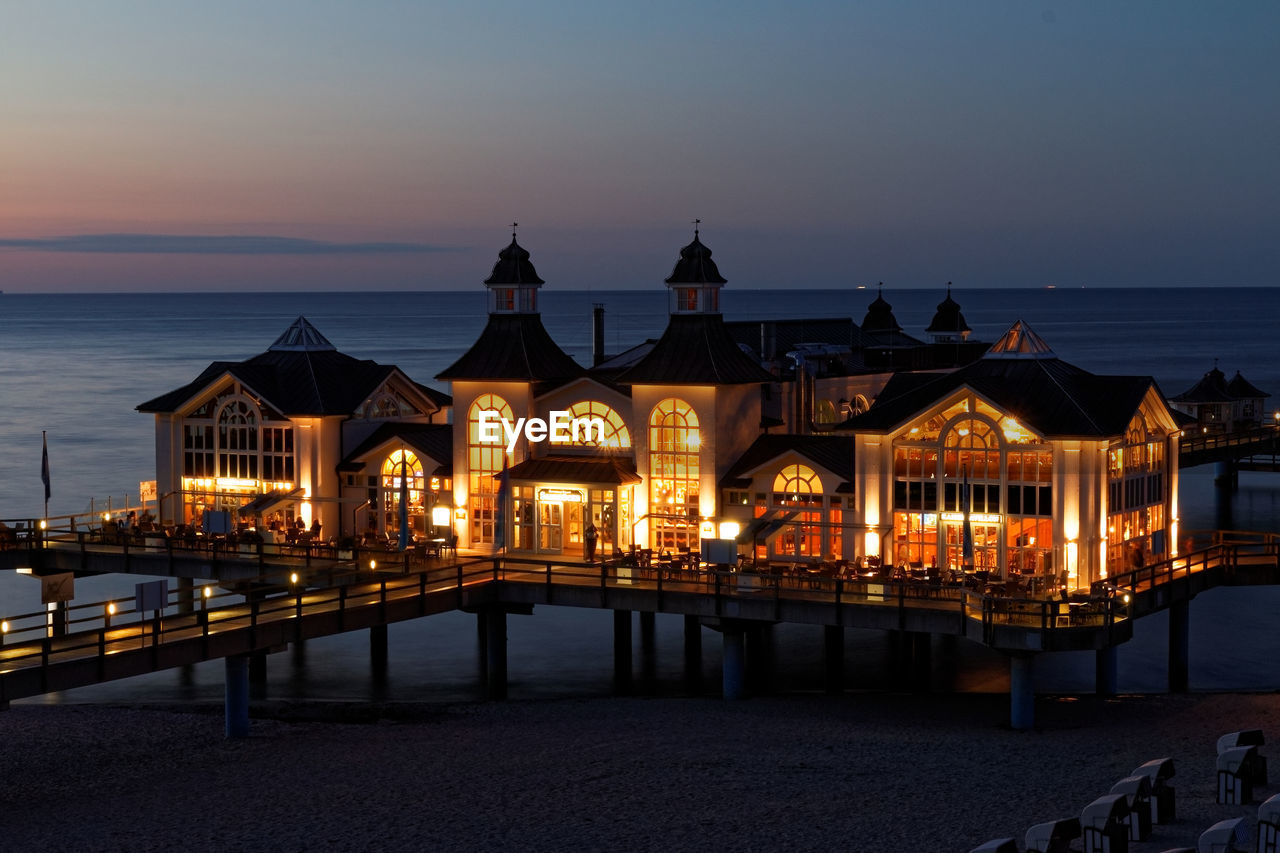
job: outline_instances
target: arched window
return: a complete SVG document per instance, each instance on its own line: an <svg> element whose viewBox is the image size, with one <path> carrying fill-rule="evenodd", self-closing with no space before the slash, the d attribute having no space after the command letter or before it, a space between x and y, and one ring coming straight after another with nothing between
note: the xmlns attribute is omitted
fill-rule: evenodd
<svg viewBox="0 0 1280 853"><path fill-rule="evenodd" d="M1113 573L1125 571L1143 565L1150 554L1168 555L1171 543L1165 542L1167 520L1165 508L1167 486L1165 434L1151 427L1141 410L1131 420L1125 431L1123 442L1113 444L1108 453L1109 481L1108 504L1108 571Z"/></svg>
<svg viewBox="0 0 1280 853"><path fill-rule="evenodd" d="M822 557L822 532L821 525L823 500L821 479L810 467L799 464L785 466L775 477L773 484L773 506L791 511L800 510L791 521L783 527L774 543L775 553L781 556L810 557Z"/></svg>
<svg viewBox="0 0 1280 853"><path fill-rule="evenodd" d="M216 417L218 437L218 477L255 480L258 476L258 429L260 414L256 405L242 397L233 397L220 408Z"/></svg>
<svg viewBox="0 0 1280 853"><path fill-rule="evenodd" d="M815 425L820 427L833 425L837 422L838 418L836 406L831 400L825 399L818 399L815 404L814 417Z"/></svg>
<svg viewBox="0 0 1280 853"><path fill-rule="evenodd" d="M503 398L495 394L488 393L480 396L473 402L468 411L467 434L468 438L469 506L471 529L471 545L488 544L494 541L497 482L493 475L501 472L506 457L504 441L489 443L480 441L480 416L482 412L494 412L500 418L514 423L513 409Z"/></svg>
<svg viewBox="0 0 1280 853"><path fill-rule="evenodd" d="M654 548L664 550L695 545L698 534L701 435L696 411L686 402L675 397L662 400L652 411L649 420L649 469L651 526Z"/></svg>
<svg viewBox="0 0 1280 853"><path fill-rule="evenodd" d="M402 492L402 477L407 489L407 513L410 531L425 533L424 476L421 462L414 452L407 450L394 450L384 459L381 469L381 477L383 516L388 530L398 534L400 523L400 507Z"/></svg>
<svg viewBox="0 0 1280 853"><path fill-rule="evenodd" d="M568 410L570 418L575 419L581 418L598 419L604 423L604 434L602 440L597 440L596 430L585 430L579 434L579 440L557 441L553 439L550 443L560 446L593 447L608 449L626 449L631 447L630 433L622 417L612 407L602 402L589 400L573 403Z"/></svg>

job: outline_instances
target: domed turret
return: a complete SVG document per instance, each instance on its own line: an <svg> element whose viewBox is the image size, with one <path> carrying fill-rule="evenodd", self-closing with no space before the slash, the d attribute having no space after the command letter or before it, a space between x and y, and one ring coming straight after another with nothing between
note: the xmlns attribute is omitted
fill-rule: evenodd
<svg viewBox="0 0 1280 853"><path fill-rule="evenodd" d="M901 332L902 328L893 314L891 304L884 300L882 293L883 283L879 285L880 290L876 298L870 305L861 325L862 330L868 332Z"/></svg>
<svg viewBox="0 0 1280 853"><path fill-rule="evenodd" d="M961 312L959 304L954 301L951 296L951 282L947 282L946 298L940 303L930 324L925 330L931 337L932 342L937 343L953 342L966 340L971 332Z"/></svg>
<svg viewBox="0 0 1280 853"><path fill-rule="evenodd" d="M511 243L501 251L490 276L484 282L490 293L489 308L490 313L537 313L536 292L544 282L538 275L530 260L530 253L518 244L514 229ZM513 229L518 225L513 223Z"/></svg>
<svg viewBox="0 0 1280 853"><path fill-rule="evenodd" d="M680 250L680 257L671 274L665 282L672 296L671 314L718 314L720 310L718 296L720 288L728 282L720 274L715 263L711 258L712 251L700 242L698 226L701 220L694 220L695 227L694 240Z"/></svg>

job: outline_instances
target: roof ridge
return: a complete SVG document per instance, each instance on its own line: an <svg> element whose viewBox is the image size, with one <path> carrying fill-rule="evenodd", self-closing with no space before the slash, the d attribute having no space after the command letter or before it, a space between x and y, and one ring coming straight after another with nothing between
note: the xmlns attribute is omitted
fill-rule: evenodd
<svg viewBox="0 0 1280 853"><path fill-rule="evenodd" d="M1046 364L1051 361L1060 361L1056 359L1035 359L1034 361L1040 369L1063 393L1066 397L1081 413L1085 418L1099 433L1103 432L1102 428L1089 412L1076 398L1074 394L1070 393L1062 383L1048 371Z"/></svg>

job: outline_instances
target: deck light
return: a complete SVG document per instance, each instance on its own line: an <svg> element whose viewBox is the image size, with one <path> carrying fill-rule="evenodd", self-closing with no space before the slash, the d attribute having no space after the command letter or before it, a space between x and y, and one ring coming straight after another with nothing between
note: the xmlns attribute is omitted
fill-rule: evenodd
<svg viewBox="0 0 1280 853"><path fill-rule="evenodd" d="M110 515L107 511L102 514L102 520L105 522L110 520Z"/></svg>
<svg viewBox="0 0 1280 853"><path fill-rule="evenodd" d="M211 596L211 585L205 585L202 589L202 595L204 599L209 599Z"/></svg>
<svg viewBox="0 0 1280 853"><path fill-rule="evenodd" d="M291 584L298 584L298 575L296 572L292 572L289 579Z"/></svg>
<svg viewBox="0 0 1280 853"><path fill-rule="evenodd" d="M719 539L736 539L741 529L740 523L735 521L725 521L719 523Z"/></svg>
<svg viewBox="0 0 1280 853"><path fill-rule="evenodd" d="M8 621L2 621L0 624L0 634L8 633L10 629L10 625Z"/></svg>
<svg viewBox="0 0 1280 853"><path fill-rule="evenodd" d="M371 571L376 571L377 565L376 560L371 559L369 565Z"/></svg>
<svg viewBox="0 0 1280 853"><path fill-rule="evenodd" d="M47 521L43 519L40 519L39 526L42 531L47 529Z"/></svg>
<svg viewBox="0 0 1280 853"><path fill-rule="evenodd" d="M109 602L106 606L106 611L108 616L115 615L117 610L116 606L113 602Z"/></svg>
<svg viewBox="0 0 1280 853"><path fill-rule="evenodd" d="M1127 605L1130 601L1130 596L1127 592L1126 594L1124 594L1122 599L1125 604Z"/></svg>

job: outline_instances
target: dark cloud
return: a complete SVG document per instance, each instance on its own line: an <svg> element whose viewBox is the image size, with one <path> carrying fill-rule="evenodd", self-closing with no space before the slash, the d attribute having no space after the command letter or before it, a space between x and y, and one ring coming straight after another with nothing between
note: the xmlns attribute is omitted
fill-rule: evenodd
<svg viewBox="0 0 1280 853"><path fill-rule="evenodd" d="M35 238L13 239L0 238L0 248L59 253L244 255L356 255L411 254L453 251L457 248L416 243L392 242L336 242L275 236L195 236L156 234L86 234Z"/></svg>

